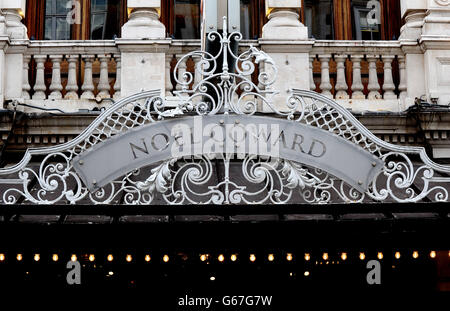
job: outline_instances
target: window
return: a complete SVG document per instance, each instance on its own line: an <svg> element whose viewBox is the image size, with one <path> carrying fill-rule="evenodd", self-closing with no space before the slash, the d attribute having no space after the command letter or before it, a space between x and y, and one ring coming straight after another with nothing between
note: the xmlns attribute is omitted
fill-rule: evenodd
<svg viewBox="0 0 450 311"><path fill-rule="evenodd" d="M304 3L304 16L305 24L308 28L310 38L314 37L316 39L326 40L330 40L334 39L333 18L333 1L331 0L322 1L312 0L306 0Z"/></svg>
<svg viewBox="0 0 450 311"><path fill-rule="evenodd" d="M71 24L67 20L67 16L71 9L72 8L66 8L66 1L56 0L46 0L45 3L45 33L44 40L66 40L71 39Z"/></svg>
<svg viewBox="0 0 450 311"><path fill-rule="evenodd" d="M94 40L109 39L113 39L119 36L120 32L120 20L119 16L120 2L119 0L91 0L90 28L90 39Z"/></svg>
<svg viewBox="0 0 450 311"><path fill-rule="evenodd" d="M252 23L254 18L252 9L251 4L252 0L241 0L241 3L240 8L241 6L240 15L240 22L241 32L243 36L244 39L252 39L253 35L252 30Z"/></svg>
<svg viewBox="0 0 450 311"><path fill-rule="evenodd" d="M374 15L372 17L371 10L381 10L381 6L373 8L371 7L367 7L369 0L360 0L356 1L352 0L352 7L353 39L358 40L381 40L381 31L380 27L381 21L381 11L379 11Z"/></svg>

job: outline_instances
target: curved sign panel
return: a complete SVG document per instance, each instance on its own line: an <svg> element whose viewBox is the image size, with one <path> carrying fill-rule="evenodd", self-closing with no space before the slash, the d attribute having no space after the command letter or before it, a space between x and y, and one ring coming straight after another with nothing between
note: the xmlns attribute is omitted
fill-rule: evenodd
<svg viewBox="0 0 450 311"><path fill-rule="evenodd" d="M320 169L340 178L359 191L364 193L375 176L382 170L383 162L375 156L356 145L330 132L293 121L268 117L237 115L214 115L187 117L156 122L122 133L94 146L72 160L72 165L87 186L90 191L94 191L114 180L136 169L169 159L190 156L236 157L243 159L247 154L285 159Z"/></svg>

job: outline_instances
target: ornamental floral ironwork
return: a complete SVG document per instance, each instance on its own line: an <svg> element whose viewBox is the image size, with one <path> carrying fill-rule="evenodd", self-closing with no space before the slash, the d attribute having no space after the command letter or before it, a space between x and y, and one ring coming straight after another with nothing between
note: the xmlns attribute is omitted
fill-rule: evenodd
<svg viewBox="0 0 450 311"><path fill-rule="evenodd" d="M225 21L223 33L213 32L207 36L207 40L220 43L220 50L214 55L205 51L195 51L184 56L175 67L176 73L180 63L191 57L200 58L196 69L202 76L201 82L195 83L193 73L185 72L181 78L175 77L181 89L174 92L177 98L176 108L162 96L160 90L144 92L122 99L104 112L76 138L66 143L48 148L28 149L20 163L0 170L0 199L2 204L221 204L305 203L309 204L375 202L418 202L424 200L449 202L448 189L450 167L440 165L431 161L423 148L395 146L379 139L359 122L351 113L331 99L310 91L293 89L284 105L274 105L274 99L278 93L273 87L277 73L276 65L269 55L253 47L238 56L231 48L232 39L238 42L243 38L239 32L228 33ZM121 177L93 190L87 186L74 168L74 159L120 135L155 123L184 117L216 115L255 115L262 111L269 111L271 119L281 118L290 122L318 129L351 143L361 150L371 155L384 164L363 192L321 168L283 158L275 158L247 153L243 158L235 159L232 154L206 154L168 158L154 165L134 168Z"/></svg>

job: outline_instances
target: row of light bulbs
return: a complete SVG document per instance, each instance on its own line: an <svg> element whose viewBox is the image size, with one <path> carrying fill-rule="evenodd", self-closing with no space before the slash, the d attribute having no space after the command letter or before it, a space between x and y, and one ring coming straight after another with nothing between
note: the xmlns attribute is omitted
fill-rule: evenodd
<svg viewBox="0 0 450 311"><path fill-rule="evenodd" d="M199 259L203 262L207 261L211 256L208 254L201 254ZM294 255L291 253L287 253L285 257L287 261L291 261L294 259ZM270 262L272 262L276 259L274 254L268 254L266 259ZM304 253L304 261L311 261L311 253ZM127 254L124 259L128 262L133 262L133 257L131 254ZM340 258L344 261L348 259L348 254L344 252L340 254ZM225 255L221 254L216 258L220 262L225 262ZM417 259L419 256L419 251L412 251L412 258ZM322 253L322 259L326 261L329 260L329 253ZM250 254L249 259L252 263L256 261L256 254ZM434 259L437 255L436 251L432 251L428 254L430 258ZM359 260L365 260L366 256L364 252L359 252ZM41 260L40 254L34 254L33 260L37 262ZM59 259L58 254L52 254L52 260L56 263ZM95 254L90 254L87 259L91 262L95 261ZM236 261L238 256L237 254L233 254L229 257L232 262ZM0 252L0 263L6 260L6 255ZM19 253L16 256L16 261L23 261L23 255ZM152 258L148 253L144 257L145 262L150 262ZM398 251L393 254L396 259L400 259L402 254ZM377 252L377 258L381 261L384 257L382 252ZM114 260L114 256L110 253L107 257L107 261L111 262ZM167 254L162 257L163 262L169 262L170 258ZM71 254L71 261L77 261L77 257L75 254ZM450 250L448 254L450 258Z"/></svg>

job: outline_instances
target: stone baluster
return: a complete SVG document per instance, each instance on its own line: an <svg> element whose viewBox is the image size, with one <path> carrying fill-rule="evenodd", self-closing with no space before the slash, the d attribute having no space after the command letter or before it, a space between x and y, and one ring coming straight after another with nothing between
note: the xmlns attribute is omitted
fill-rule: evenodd
<svg viewBox="0 0 450 311"><path fill-rule="evenodd" d="M327 97L332 98L333 96L331 92L332 86L330 82L329 64L331 57L331 55L320 55L319 58L321 62L321 81L320 88L322 91L322 95L323 95Z"/></svg>
<svg viewBox="0 0 450 311"><path fill-rule="evenodd" d="M378 81L377 68L377 60L380 58L375 55L369 55L368 54L367 59L369 63L369 76L368 91L369 89L368 99L372 100L377 99L381 99L382 97L379 91L380 90L380 86Z"/></svg>
<svg viewBox="0 0 450 311"><path fill-rule="evenodd" d="M364 88L363 83L362 85L361 68L361 62L363 58L363 55L353 55L351 56L353 67L353 74L352 93L352 98L355 99L365 99L365 96L363 92Z"/></svg>
<svg viewBox="0 0 450 311"><path fill-rule="evenodd" d="M22 90L22 98L25 99L30 99L30 95L29 92L31 89L31 87L29 83L29 65L31 58L31 56L29 55L24 55L23 59L23 63Z"/></svg>
<svg viewBox="0 0 450 311"><path fill-rule="evenodd" d="M100 67L100 75L98 87L99 92L98 95L99 98L110 98L110 89L111 87L109 83L108 70L108 64L110 60L110 56L108 55L102 54L104 55L99 55Z"/></svg>
<svg viewBox="0 0 450 311"><path fill-rule="evenodd" d="M310 61L309 65L310 75L310 89L311 91L315 91L316 89L316 85L314 81L314 72L313 74L314 66L314 62L316 58L316 55L310 55Z"/></svg>
<svg viewBox="0 0 450 311"><path fill-rule="evenodd" d="M394 92L395 88L394 81L393 83L392 66L392 62L395 57L396 56L387 55L383 55L382 57L384 64L384 82L383 86L384 94L384 99L397 99L397 97Z"/></svg>
<svg viewBox="0 0 450 311"><path fill-rule="evenodd" d="M171 62L173 58L173 55L171 54L166 54L166 57L165 62L166 60L165 69L165 81L166 97L170 97L173 96L172 93L173 87L171 79L171 73L172 75L171 68Z"/></svg>
<svg viewBox="0 0 450 311"><path fill-rule="evenodd" d="M34 86L34 90L35 92L33 95L32 99L41 100L46 99L46 93L45 95L46 89L44 72L45 70L45 64L47 57L46 55L36 55L35 54L34 59L36 62L36 82Z"/></svg>
<svg viewBox="0 0 450 311"><path fill-rule="evenodd" d="M116 99L120 98L121 96L121 55L119 54L114 54L114 56L116 64L116 78L114 86L114 90L115 92L113 98Z"/></svg>
<svg viewBox="0 0 450 311"><path fill-rule="evenodd" d="M336 90L336 99L347 99L349 98L348 91L348 86L346 81L345 68L345 62L347 59L347 55L337 55L336 54L335 59L337 66L337 75L335 88Z"/></svg>
<svg viewBox="0 0 450 311"><path fill-rule="evenodd" d="M79 98L78 93L77 72L77 63L79 59L79 55L66 55L66 59L68 63L68 79L67 81L65 99L77 99Z"/></svg>
<svg viewBox="0 0 450 311"><path fill-rule="evenodd" d="M84 72L84 81L82 86L82 90L83 92L81 96L82 99L94 99L94 95L93 91L94 91L93 77L92 66L95 59L95 55L83 55L82 57L85 63Z"/></svg>
<svg viewBox="0 0 450 311"><path fill-rule="evenodd" d="M187 63L186 65L187 59L188 58L184 58L180 63L179 61L178 70L178 81L181 82L185 82L184 79L184 74L186 73ZM180 83L179 82L176 86L176 90L179 91L180 91L183 89L183 85ZM182 57L185 55L179 55L177 57Z"/></svg>
<svg viewBox="0 0 450 311"><path fill-rule="evenodd" d="M52 79L51 83L49 87L51 94L49 95L49 99L61 99L62 95L61 90L62 92L63 88L61 81L61 63L63 56L61 55L50 55L50 59L52 63Z"/></svg>
<svg viewBox="0 0 450 311"><path fill-rule="evenodd" d="M400 98L402 99L406 98L407 94L407 82L406 67L406 63L405 56L401 55L399 57L398 55L399 67L400 82L399 84Z"/></svg>

